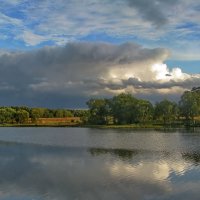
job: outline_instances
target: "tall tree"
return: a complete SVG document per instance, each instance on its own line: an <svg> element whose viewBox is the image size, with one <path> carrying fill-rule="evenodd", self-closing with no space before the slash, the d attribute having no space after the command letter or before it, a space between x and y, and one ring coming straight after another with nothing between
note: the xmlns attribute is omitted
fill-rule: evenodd
<svg viewBox="0 0 200 200"><path fill-rule="evenodd" d="M13 123L15 120L15 116L16 112L15 109L8 107L2 107L4 108L0 108L0 123Z"/></svg>
<svg viewBox="0 0 200 200"><path fill-rule="evenodd" d="M114 96L111 100L111 111L113 116L114 122L114 123L121 124L129 124L134 123L137 119L137 106L138 100L135 98L130 94L123 93L116 96Z"/></svg>
<svg viewBox="0 0 200 200"><path fill-rule="evenodd" d="M88 121L91 123L96 124L107 124L108 122L109 108L108 101L105 99L90 99L87 103L87 104L89 108L89 117Z"/></svg>
<svg viewBox="0 0 200 200"><path fill-rule="evenodd" d="M149 101L145 100L138 100L137 105L137 121L140 123L145 123L151 121L153 118L153 113L154 109L152 104Z"/></svg>
<svg viewBox="0 0 200 200"><path fill-rule="evenodd" d="M45 110L44 108L33 108L32 107L30 116L32 120L32 122L36 122L38 118L42 118L44 116Z"/></svg>
<svg viewBox="0 0 200 200"><path fill-rule="evenodd" d="M20 109L17 111L16 110L16 114L15 118L17 123L27 123L29 119L29 114L26 110Z"/></svg>
<svg viewBox="0 0 200 200"><path fill-rule="evenodd" d="M185 117L186 120L191 121L189 120L194 120L194 117L199 115L200 113L200 90L194 89L194 88L190 91L188 91L184 92L182 96L181 95L181 100L179 101L179 105L181 113L182 116Z"/></svg>
<svg viewBox="0 0 200 200"><path fill-rule="evenodd" d="M155 108L154 117L156 120L160 120L161 121L165 124L170 123L178 117L178 112L177 108L178 108L176 103L165 99L158 103L156 103Z"/></svg>

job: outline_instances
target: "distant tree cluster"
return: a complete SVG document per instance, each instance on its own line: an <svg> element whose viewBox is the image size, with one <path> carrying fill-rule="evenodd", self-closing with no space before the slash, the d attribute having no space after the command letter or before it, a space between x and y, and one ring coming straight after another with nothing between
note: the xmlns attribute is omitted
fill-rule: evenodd
<svg viewBox="0 0 200 200"><path fill-rule="evenodd" d="M89 110L88 122L92 124L102 125L107 124L130 124L139 123L143 124L147 123L158 122L164 124L168 124L173 123L177 121L184 120L189 122L194 121L194 118L200 115L200 88L194 88L190 91L187 91L183 93L179 102L178 103L165 99L153 105L149 101L141 99L136 98L130 94L123 93L113 97L109 99L90 99L87 103Z"/></svg>
<svg viewBox="0 0 200 200"><path fill-rule="evenodd" d="M82 110L73 110L61 109L57 109L37 108L31 108L24 106L20 107L0 107L0 122L1 124L6 123L12 123L10 124L17 123L21 124L23 123L32 122L36 122L38 118L55 118L74 117L81 117L85 115L86 111Z"/></svg>

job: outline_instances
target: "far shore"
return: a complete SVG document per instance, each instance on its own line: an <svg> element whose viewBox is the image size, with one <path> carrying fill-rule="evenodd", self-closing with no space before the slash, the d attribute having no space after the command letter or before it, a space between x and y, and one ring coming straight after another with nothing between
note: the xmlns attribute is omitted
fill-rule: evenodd
<svg viewBox="0 0 200 200"><path fill-rule="evenodd" d="M80 127L80 126L76 124L77 125L67 124L0 124L0 128L3 127Z"/></svg>
<svg viewBox="0 0 200 200"><path fill-rule="evenodd" d="M29 124L8 124L4 123L6 124L0 124L0 128L3 127L67 127L65 128L70 127L89 128L104 129L166 129L187 128L200 127L198 126L185 126L184 124L174 125L152 124L137 124L119 125L98 125L80 124Z"/></svg>

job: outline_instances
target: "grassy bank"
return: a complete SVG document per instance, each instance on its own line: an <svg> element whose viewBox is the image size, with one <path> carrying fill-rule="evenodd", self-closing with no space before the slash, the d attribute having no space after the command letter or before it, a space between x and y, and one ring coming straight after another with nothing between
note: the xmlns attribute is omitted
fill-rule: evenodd
<svg viewBox="0 0 200 200"><path fill-rule="evenodd" d="M72 124L71 124L0 124L0 127L78 127L77 123L76 125Z"/></svg>
<svg viewBox="0 0 200 200"><path fill-rule="evenodd" d="M168 125L160 124L136 124L118 125L111 124L109 125L98 125L82 124L66 123L68 124L62 123L48 123L44 124L36 123L18 124L10 124L6 123L4 124L0 124L0 127L74 127L89 128L108 129L160 129L183 128L188 127L183 124L172 124ZM195 126L191 126L189 127L194 127Z"/></svg>
<svg viewBox="0 0 200 200"><path fill-rule="evenodd" d="M166 126L158 125L138 125L134 124L128 125L92 125L74 124L0 124L0 127L73 127L90 128L108 129L143 129L141 128L148 129L154 129L163 128Z"/></svg>
<svg viewBox="0 0 200 200"><path fill-rule="evenodd" d="M172 126L167 126L159 124L145 124L147 125L141 124L131 124L127 125L82 125L81 127L95 128L106 129L153 129L168 128L175 128ZM177 126L178 129L178 127L182 128L184 126Z"/></svg>

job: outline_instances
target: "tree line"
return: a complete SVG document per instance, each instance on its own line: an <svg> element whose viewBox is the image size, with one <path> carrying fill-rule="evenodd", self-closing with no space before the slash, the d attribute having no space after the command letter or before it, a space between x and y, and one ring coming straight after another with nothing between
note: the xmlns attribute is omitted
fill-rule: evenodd
<svg viewBox="0 0 200 200"><path fill-rule="evenodd" d="M178 103L165 99L153 105L150 101L142 99L136 99L132 94L123 93L108 99L106 98L90 99L87 103L89 110L88 123L93 124L99 125L114 124L135 124L158 123L166 125L167 124L178 123L182 122L190 124L195 122L195 117L198 117L200 114L200 87L194 88L190 91L185 91L182 95L180 100Z"/></svg>
<svg viewBox="0 0 200 200"><path fill-rule="evenodd" d="M74 117L82 117L86 115L85 113L89 111L81 110L77 110L61 109L57 109L37 108L32 108L24 106L17 107L13 106L10 107L0 107L0 123L2 124L6 123L11 124L17 123L21 124L29 122L36 122L38 118L55 118Z"/></svg>
<svg viewBox="0 0 200 200"><path fill-rule="evenodd" d="M122 93L118 95L111 98L93 98L86 102L88 106L88 110L59 109L37 108L32 108L25 106L15 107L17 106L5 107L0 107L0 124L8 123L12 124L16 123L23 124L29 122L35 123L38 118L53 118L76 117L80 117L82 122L88 124L100 125L115 124L123 125L124 124L152 124L157 123L166 125L169 124L173 124L182 122L186 123L190 125L195 123L195 119L199 116L200 120L200 86L189 91L185 91L182 95L178 103L165 99L153 105L149 100L139 99L130 94Z"/></svg>

